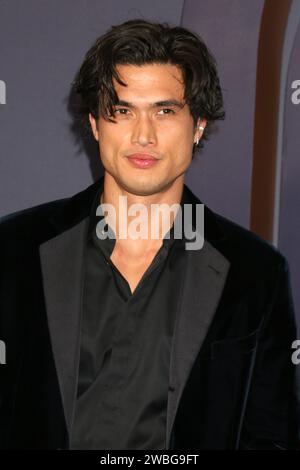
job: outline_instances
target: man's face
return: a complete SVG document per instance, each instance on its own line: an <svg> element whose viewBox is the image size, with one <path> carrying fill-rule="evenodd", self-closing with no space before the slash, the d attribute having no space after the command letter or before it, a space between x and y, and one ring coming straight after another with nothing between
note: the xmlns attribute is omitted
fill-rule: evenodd
<svg viewBox="0 0 300 470"><path fill-rule="evenodd" d="M125 87L112 80L120 102L128 102L115 105L114 110L116 123L109 122L100 117L97 123L90 113L89 117L94 136L98 140L101 159L104 168L115 180L119 187L135 195L146 196L160 192L167 188L181 175L185 172L191 163L193 144L196 138L201 136L203 131L195 130L192 116L187 105L183 103L184 89L183 79L181 70L176 66L168 64L151 64L142 66L124 65L116 65L121 79L129 86ZM159 158L155 164L147 168L135 167L126 156L139 152L144 154L148 153ZM154 105L155 103L168 100L176 101L184 107L173 104ZM199 119L198 124L205 127L207 121Z"/></svg>

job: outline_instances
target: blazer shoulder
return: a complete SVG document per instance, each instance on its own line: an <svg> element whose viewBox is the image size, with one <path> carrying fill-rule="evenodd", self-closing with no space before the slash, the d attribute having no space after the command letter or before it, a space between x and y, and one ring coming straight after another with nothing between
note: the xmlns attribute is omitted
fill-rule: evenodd
<svg viewBox="0 0 300 470"><path fill-rule="evenodd" d="M71 198L67 197L54 200L13 212L0 217L0 230L1 240L10 239L23 238L41 231L42 227L47 227L49 219L52 215L56 211L63 207Z"/></svg>
<svg viewBox="0 0 300 470"><path fill-rule="evenodd" d="M288 261L281 251L274 245L249 229L227 218L220 214L213 212L217 222L221 227L227 241L226 246L228 255L236 260L238 260L245 265L246 261L250 267L255 265L258 268L263 266L267 266L277 268L280 266L288 267Z"/></svg>
<svg viewBox="0 0 300 470"><path fill-rule="evenodd" d="M34 244L38 244L49 239L70 228L89 215L90 206L99 188L101 188L103 183L103 176L89 186L74 194L64 198L57 199L14 212L8 214L4 216L0 217L0 235L1 241L13 242L23 240Z"/></svg>

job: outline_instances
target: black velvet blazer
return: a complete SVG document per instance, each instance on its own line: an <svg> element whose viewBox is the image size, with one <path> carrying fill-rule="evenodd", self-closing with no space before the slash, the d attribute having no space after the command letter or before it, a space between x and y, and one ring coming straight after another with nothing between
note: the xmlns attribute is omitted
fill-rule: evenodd
<svg viewBox="0 0 300 470"><path fill-rule="evenodd" d="M299 438L299 393L297 389L297 367L292 360L292 342L297 339L295 317L287 261L277 249L246 229L214 212L205 205L204 242L202 249L189 251L184 285L171 350L166 432L167 449L276 449L297 447ZM0 364L0 448L31 449L68 449L70 431L74 414L78 378L83 250L91 204L99 184L100 180L72 197L49 202L5 216L0 223L0 340L5 343L6 353L5 364ZM184 190L194 204L202 202L185 185Z"/></svg>

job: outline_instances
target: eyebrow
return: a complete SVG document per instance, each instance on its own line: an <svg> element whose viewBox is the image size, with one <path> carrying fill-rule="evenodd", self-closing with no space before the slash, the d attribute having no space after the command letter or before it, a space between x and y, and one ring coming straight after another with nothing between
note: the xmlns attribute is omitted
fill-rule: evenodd
<svg viewBox="0 0 300 470"><path fill-rule="evenodd" d="M174 106L180 108L180 109L184 107L185 103L179 101L174 99L168 99L170 100L165 100L152 103L150 103L148 107L152 107L157 108L155 107L170 106ZM135 108L135 106L133 103L122 100L120 100L114 105L117 106L125 106L131 108Z"/></svg>

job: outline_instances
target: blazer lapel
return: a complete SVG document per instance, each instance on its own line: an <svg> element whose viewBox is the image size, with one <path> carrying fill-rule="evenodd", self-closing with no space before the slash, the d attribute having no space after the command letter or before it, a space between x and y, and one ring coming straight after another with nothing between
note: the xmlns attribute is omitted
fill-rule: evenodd
<svg viewBox="0 0 300 470"><path fill-rule="evenodd" d="M43 286L48 325L50 337L64 411L66 424L70 435L77 392L77 387L80 347L80 330L84 267L84 253L90 213L92 204L99 188L103 188L104 180L103 176L94 183L72 197L60 201L56 209L54 200L54 208L48 220L50 226L46 229L47 239L39 244L39 248Z"/></svg>
<svg viewBox="0 0 300 470"><path fill-rule="evenodd" d="M181 396L194 362L204 341L220 300L228 274L230 263L227 258L210 243L207 239L224 239L224 234L219 227L209 209L205 207L205 225L204 229L205 237L203 247L199 250L187 251L183 286L176 316L176 320L171 349L169 384L167 411L166 442L166 449L170 448L171 433ZM194 202L202 202L191 193Z"/></svg>
<svg viewBox="0 0 300 470"><path fill-rule="evenodd" d="M70 434L73 413L76 397L78 366L79 362L80 346L81 299L83 283L83 265L86 230L87 230L88 218L86 218L79 223L55 237L39 245L45 299L49 330L60 390L62 397L66 423Z"/></svg>

